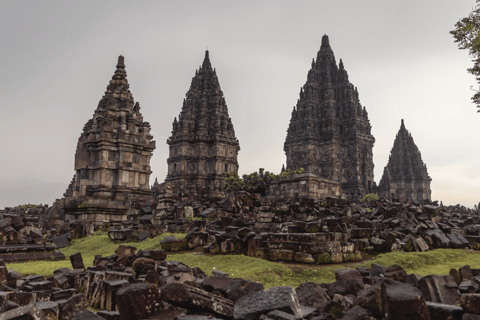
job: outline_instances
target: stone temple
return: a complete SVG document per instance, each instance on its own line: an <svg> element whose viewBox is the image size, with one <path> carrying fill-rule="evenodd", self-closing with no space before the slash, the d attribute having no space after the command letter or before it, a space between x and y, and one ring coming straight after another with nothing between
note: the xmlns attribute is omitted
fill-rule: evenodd
<svg viewBox="0 0 480 320"><path fill-rule="evenodd" d="M166 182L174 188L182 188L191 195L206 196L223 196L224 173L238 171L239 166L237 158L240 148L221 88L215 71L212 67L207 49L202 66L196 71L185 99L179 117L174 119L172 134L167 141L169 146L168 171Z"/></svg>
<svg viewBox="0 0 480 320"><path fill-rule="evenodd" d="M426 166L422 160L421 154L410 133L406 129L402 118L400 129L395 139L393 147L390 154L388 163L384 170L383 175L378 187L378 194L389 199L401 196L409 199L422 201L425 200L431 200L431 195L430 182L432 180L428 174Z"/></svg>
<svg viewBox="0 0 480 320"><path fill-rule="evenodd" d="M150 200L149 178L151 173L150 160L155 147L155 142L150 132L150 124L144 121L140 109L139 103L134 101L126 76L124 57L120 55L116 70L92 118L85 125L78 141L75 157L75 175L62 200L64 205L65 219L72 220L89 220L93 221L112 220L126 220L127 214L132 212L131 200L138 199Z"/></svg>
<svg viewBox="0 0 480 320"><path fill-rule="evenodd" d="M303 168L307 172L340 184L343 194L348 197L357 197L370 192L374 187L373 160L372 151L375 140L371 133L371 127L366 109L361 105L356 87L349 82L348 75L341 59L337 67L333 51L329 44L329 37L324 34L318 55L313 61L305 84L300 91L300 96L293 110L284 147L287 159L287 169L296 169Z"/></svg>

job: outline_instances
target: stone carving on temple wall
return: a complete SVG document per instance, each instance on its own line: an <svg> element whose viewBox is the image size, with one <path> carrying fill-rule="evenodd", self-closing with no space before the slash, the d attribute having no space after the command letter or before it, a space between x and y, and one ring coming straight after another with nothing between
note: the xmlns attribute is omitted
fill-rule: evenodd
<svg viewBox="0 0 480 320"><path fill-rule="evenodd" d="M151 193L149 186L149 180L151 172L150 161L156 143L150 133L150 124L144 120L140 110L140 104L133 99L126 76L124 57L120 55L115 72L93 116L85 125L78 141L74 164L75 174L64 196L63 202L67 220L125 220L132 211L130 204L132 199L150 199Z"/></svg>
<svg viewBox="0 0 480 320"><path fill-rule="evenodd" d="M207 50L202 66L196 71L185 99L179 117L174 119L171 137L166 141L169 146L168 171L166 180L173 188L182 186L193 195L218 196L223 196L224 173L238 171L239 166L237 158L240 148L222 91L216 74L216 70L212 68Z"/></svg>
<svg viewBox="0 0 480 320"><path fill-rule="evenodd" d="M337 67L333 52L329 44L329 36L323 35L321 47L316 58L312 62L305 85L300 89L300 96L292 112L284 148L287 158L287 169L296 169L303 168L307 171L340 184L344 194L349 197L357 197L371 191L374 186L373 168L373 145L375 140L371 133L371 127L367 111L360 103L357 88L350 83L342 59Z"/></svg>
<svg viewBox="0 0 480 320"><path fill-rule="evenodd" d="M400 129L396 137L390 154L388 163L384 170L383 175L378 187L378 194L390 199L394 197L403 197L418 201L431 200L431 192L430 185L431 179L428 173L426 165L421 158L421 154L411 135L407 130L402 119Z"/></svg>

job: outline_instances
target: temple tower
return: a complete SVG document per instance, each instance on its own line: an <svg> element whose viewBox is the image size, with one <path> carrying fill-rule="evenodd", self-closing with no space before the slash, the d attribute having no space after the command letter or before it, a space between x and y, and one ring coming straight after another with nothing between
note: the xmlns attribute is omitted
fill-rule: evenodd
<svg viewBox="0 0 480 320"><path fill-rule="evenodd" d="M237 157L240 149L239 142L236 138L234 129L220 85L215 71L212 67L207 49L202 66L196 71L185 99L179 117L174 119L171 137L166 141L169 146L168 171L166 181L173 187L184 188L194 195L223 196L224 173L238 171L239 167Z"/></svg>
<svg viewBox="0 0 480 320"><path fill-rule="evenodd" d="M151 193L149 186L149 179L151 172L150 159L155 148L155 142L150 132L150 124L144 121L140 109L139 103L134 101L126 76L124 57L120 55L115 72L92 118L85 125L78 141L75 157L75 175L65 194L65 218L71 220L125 220L131 211L130 200L135 199L150 199Z"/></svg>
<svg viewBox="0 0 480 320"><path fill-rule="evenodd" d="M406 129L402 118L400 129L396 136L389 158L388 163L384 170L384 173L378 187L379 191L379 195L384 196L390 200L393 196L400 196L414 200L431 200L431 192L430 185L431 179L427 172L427 168L422 159L421 154L410 133Z"/></svg>
<svg viewBox="0 0 480 320"><path fill-rule="evenodd" d="M305 85L300 89L300 96L296 105L293 109L284 148L287 158L287 169L296 169L303 168L308 172L314 173L323 178L340 183L344 194L350 197L356 197L368 193L373 187L373 147L375 140L371 133L371 127L366 109L360 103L357 89L349 81L342 59L337 67L333 51L329 44L328 36L324 35L316 58L312 62Z"/></svg>

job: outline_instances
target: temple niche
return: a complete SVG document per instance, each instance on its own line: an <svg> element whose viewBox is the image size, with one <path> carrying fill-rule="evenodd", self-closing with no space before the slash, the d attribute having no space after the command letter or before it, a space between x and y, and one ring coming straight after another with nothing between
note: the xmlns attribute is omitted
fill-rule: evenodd
<svg viewBox="0 0 480 320"><path fill-rule="evenodd" d="M384 169L383 175L378 187L378 194L391 200L393 198L402 197L418 201L431 200L431 195L430 182L432 180L428 174L427 168L422 159L421 154L410 133L406 129L402 118L400 129L396 136L389 158L387 166Z"/></svg>
<svg viewBox="0 0 480 320"><path fill-rule="evenodd" d="M78 141L75 157L75 174L62 200L64 206L65 220L89 220L93 221L114 220L126 220L129 213L132 213L131 200L151 200L151 191L149 187L149 180L151 172L150 162L155 146L155 142L150 132L150 124L144 121L140 109L139 103L134 101L126 76L124 57L120 55L115 72L92 118L85 125Z"/></svg>
<svg viewBox="0 0 480 320"><path fill-rule="evenodd" d="M316 58L312 62L305 85L300 89L300 96L296 105L293 109L284 147L287 159L287 169L297 169L304 168L306 172L313 173L324 179L339 183L345 196L351 198L356 198L370 192L374 189L373 162L373 147L375 140L371 133L371 127L367 111L360 103L357 88L349 82L347 72L341 59L337 67L333 51L329 44L328 36L324 35Z"/></svg>
<svg viewBox="0 0 480 320"><path fill-rule="evenodd" d="M238 171L239 166L237 158L240 148L228 110L216 73L211 64L207 49L202 66L196 71L185 99L179 117L174 119L171 137L166 141L169 146L168 171L166 182L173 188L180 189L192 195L205 196L224 196L224 173Z"/></svg>

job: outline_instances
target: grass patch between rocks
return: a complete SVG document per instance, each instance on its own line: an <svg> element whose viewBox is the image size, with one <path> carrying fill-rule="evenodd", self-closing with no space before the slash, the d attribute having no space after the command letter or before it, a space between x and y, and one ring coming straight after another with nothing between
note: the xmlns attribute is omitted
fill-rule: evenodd
<svg viewBox="0 0 480 320"><path fill-rule="evenodd" d="M7 268L15 270L23 275L36 274L41 274L45 276L51 276L56 269L65 267L72 268L69 256L77 252L81 252L85 267L92 266L95 255L109 256L113 254L120 244L133 246L140 250L146 250L155 249L160 247L159 241L167 236L172 235L168 233L151 238L143 242L112 241L107 235L97 231L93 235L79 239L75 239L71 242L69 247L63 248L56 250L64 253L66 260L60 261L34 261L23 263L7 263ZM185 234L174 234L177 239L184 239Z"/></svg>
<svg viewBox="0 0 480 320"><path fill-rule="evenodd" d="M328 283L335 281L335 270L340 268L361 266L370 267L373 262L387 267L396 264L402 266L409 273L416 273L422 276L431 274L448 275L451 268L459 268L468 264L472 268L480 268L480 253L476 251L470 251L462 249L437 249L432 251L418 253L392 252L379 255L368 261L361 263L349 263L334 265L313 265L278 263L242 255L206 255L192 252L178 253L169 252L167 260L182 262L191 267L199 267L210 276L213 270L225 271L231 277L245 278L263 283L266 288L281 285L289 285L295 287L304 282ZM47 276L52 275L54 270L64 267L72 268L68 258L72 253L81 252L83 257L85 266L92 266L95 255L109 256L113 254L120 244L135 246L139 250L160 248L159 241L170 234L166 234L155 237L143 242L132 242L112 241L107 235L97 232L93 235L85 238L73 240L70 247L60 249L68 259L61 261L35 261L24 263L8 263L7 268L16 270L23 275L40 274ZM174 234L179 239L183 239L186 234Z"/></svg>

